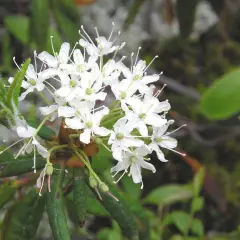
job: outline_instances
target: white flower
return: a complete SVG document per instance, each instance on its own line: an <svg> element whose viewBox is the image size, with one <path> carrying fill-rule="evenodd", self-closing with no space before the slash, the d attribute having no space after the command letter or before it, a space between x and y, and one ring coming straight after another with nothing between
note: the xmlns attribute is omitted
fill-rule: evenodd
<svg viewBox="0 0 240 240"><path fill-rule="evenodd" d="M54 55L54 56L45 51L41 52L38 56L39 59L44 62L51 68L58 68L60 64L67 64L69 59L70 44L66 42L64 42L61 46L59 53L60 54L56 54L53 49Z"/></svg>
<svg viewBox="0 0 240 240"><path fill-rule="evenodd" d="M109 113L109 109L105 107L103 109L96 112L91 113L91 109L87 108L85 102L81 102L80 104L79 102L79 107L75 114L77 116L71 119L67 118L66 117L65 122L67 126L68 127L72 129L84 129L82 134L81 132L80 137L80 141L87 144L90 143L90 139L92 135L105 136L109 135L111 131L107 129L99 126L102 118Z"/></svg>
<svg viewBox="0 0 240 240"><path fill-rule="evenodd" d="M45 80L49 78L50 78L56 74L56 72L51 70L52 69L48 69L38 73L35 70L32 64L30 64L26 72L26 77L27 81L24 80L22 83L22 87L26 90L20 95L19 100L22 101L26 97L28 93L32 92L36 89L39 92L43 90L45 86L44 83ZM10 82L12 80L11 78Z"/></svg>
<svg viewBox="0 0 240 240"><path fill-rule="evenodd" d="M93 55L89 56L88 61L85 60L85 49L84 51L84 55L82 55L82 53L79 49L75 49L73 53L73 62L69 64L66 63L60 64L59 68L68 71L68 73L75 74L77 74L78 75L89 70L95 63L98 57L97 55Z"/></svg>
<svg viewBox="0 0 240 240"><path fill-rule="evenodd" d="M32 126L24 125L26 126L22 125L16 128L16 133L17 131L18 136L24 139L29 139L27 143L22 147L16 156L16 159L22 152L31 153L33 150L34 152L34 164L33 169L34 167L34 172L36 172L36 155L35 151L37 150L40 155L44 158L45 158L49 157L49 153L47 149L41 145L37 139L36 138L36 129L31 127Z"/></svg>
<svg viewBox="0 0 240 240"><path fill-rule="evenodd" d="M101 91L102 87L102 82L101 78L98 77L98 71L95 64L95 66L96 67L92 68L91 72L85 72L81 74L80 88L78 90L77 95L80 99L84 100L93 101L99 100L104 101L105 97L106 97L107 93Z"/></svg>
<svg viewBox="0 0 240 240"><path fill-rule="evenodd" d="M47 115L52 116L47 120L51 121L53 121L58 117L58 113L57 113L59 109L60 109L66 105L66 103L65 99L59 96L55 95L54 94L54 98L56 102L56 103L49 106L44 107L40 107L39 109L42 115L47 116Z"/></svg>
<svg viewBox="0 0 240 240"><path fill-rule="evenodd" d="M127 171L130 167L130 171L129 176L132 176L133 182L136 183L142 183L141 189L142 187L143 189L143 183L142 179L141 168L144 168L150 170L154 173L156 172L156 171L155 167L151 164L144 160L144 158L149 152L148 148L144 146L137 148L134 151L130 152L126 152L124 156L122 161L119 161L115 167L111 168L111 173L116 172L114 176L120 171L124 171L124 173L120 178L118 182L121 178Z"/></svg>
<svg viewBox="0 0 240 240"><path fill-rule="evenodd" d="M81 27L83 32L86 36L87 37L83 36L84 38L85 39L80 39L79 44L86 49L89 55L96 55L102 57L100 56L106 55L115 51L118 50L122 49L125 45L125 42L120 45L117 45L113 46L113 45L115 41L111 41L112 34L113 32L113 28L108 39L102 36L99 36L97 29L96 27L96 34L97 32L96 45L86 32L83 27L82 25ZM118 36L120 33L121 32L118 32Z"/></svg>
<svg viewBox="0 0 240 240"><path fill-rule="evenodd" d="M126 117L133 126L137 128L142 136L147 136L148 134L147 125L155 126L156 127L160 127L164 125L167 121L164 116L157 115L159 114L159 113L168 111L170 109L170 105L167 100L163 102L159 102L157 98L153 97L149 98L150 97L146 94L143 100L141 100L136 97L130 98L126 101L130 106L132 110L133 111L131 111L127 109L126 113Z"/></svg>
<svg viewBox="0 0 240 240"><path fill-rule="evenodd" d="M124 151L128 151L129 146L130 147L139 147L143 145L144 143L142 140L136 139L130 134L132 132L133 128L128 122L127 124L127 120L125 117L120 119L113 125L114 131L111 131L111 134L107 144L112 145L111 149L113 153L113 157L117 160L122 161L123 150Z"/></svg>
<svg viewBox="0 0 240 240"><path fill-rule="evenodd" d="M79 76L75 75L71 75L71 79L66 72L59 72L59 76L61 80L61 84L62 84L61 88L55 91L55 94L66 99L67 101L71 101L72 99L76 97L77 94L80 89L81 82L80 81Z"/></svg>
<svg viewBox="0 0 240 240"><path fill-rule="evenodd" d="M169 120L165 125L159 128L153 128L153 133L151 139L152 141L148 146L151 150L156 152L158 159L164 162L168 161L165 157L163 153L160 148L165 148L171 150L177 147L177 140L168 136L169 133L166 133L167 130L170 124L171 124L175 121Z"/></svg>

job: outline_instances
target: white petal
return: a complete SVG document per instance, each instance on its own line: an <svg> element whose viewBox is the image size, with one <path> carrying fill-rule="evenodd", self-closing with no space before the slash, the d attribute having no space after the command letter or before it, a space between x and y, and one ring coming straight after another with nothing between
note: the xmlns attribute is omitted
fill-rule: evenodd
<svg viewBox="0 0 240 240"><path fill-rule="evenodd" d="M140 167L135 163L136 164L132 164L130 168L130 172L134 183L138 183L142 182L142 179Z"/></svg>
<svg viewBox="0 0 240 240"><path fill-rule="evenodd" d="M65 121L65 123L69 128L74 129L83 129L84 127L84 123L81 122L79 118L75 118L71 119L66 118Z"/></svg>
<svg viewBox="0 0 240 240"><path fill-rule="evenodd" d="M139 114L141 113L141 111L142 101L139 99L135 97L131 97L133 98L129 98L126 100L127 104L128 104L132 107L133 111Z"/></svg>
<svg viewBox="0 0 240 240"><path fill-rule="evenodd" d="M135 149L135 151L137 156L143 157L149 154L150 152L149 148L145 145L143 146Z"/></svg>
<svg viewBox="0 0 240 240"><path fill-rule="evenodd" d="M84 58L80 50L79 49L75 49L77 50L74 50L73 56L74 62L78 65L80 65L84 63Z"/></svg>
<svg viewBox="0 0 240 240"><path fill-rule="evenodd" d="M156 143L151 143L150 145L149 143L149 148L156 152L158 159L163 162L167 162L169 160L165 159L165 157L163 153L160 149Z"/></svg>
<svg viewBox="0 0 240 240"><path fill-rule="evenodd" d="M130 164L131 163L129 163L125 161L120 161L122 162L118 162L117 165L116 164L113 168L112 167L110 171L111 173L116 172L122 171L128 168Z"/></svg>
<svg viewBox="0 0 240 240"><path fill-rule="evenodd" d="M45 51L41 52L38 56L38 58L42 61L47 63L49 67L53 68L57 68L58 64L58 62L56 58L47 52Z"/></svg>
<svg viewBox="0 0 240 240"><path fill-rule="evenodd" d="M47 149L40 144L36 144L36 147L39 154L44 158L50 157L49 156L50 154Z"/></svg>
<svg viewBox="0 0 240 240"><path fill-rule="evenodd" d="M169 102L167 101L169 100L165 100L165 101L160 102L156 105L155 110L157 113L169 111L171 108L171 106Z"/></svg>
<svg viewBox="0 0 240 240"><path fill-rule="evenodd" d="M137 127L139 131L142 136L148 136L148 129L145 123L140 121Z"/></svg>
<svg viewBox="0 0 240 240"><path fill-rule="evenodd" d="M46 172L46 168L44 168L41 172L37 180L36 184L37 188L41 188L42 183L43 179L45 176Z"/></svg>
<svg viewBox="0 0 240 240"><path fill-rule="evenodd" d="M39 90L39 92L43 90L45 87L45 85L41 82L39 83L37 83L36 88L38 92Z"/></svg>
<svg viewBox="0 0 240 240"><path fill-rule="evenodd" d="M57 70L52 68L48 68L48 69L43 71L40 73L39 73L42 79L48 79L53 77L57 75L58 73L58 71Z"/></svg>
<svg viewBox="0 0 240 240"><path fill-rule="evenodd" d="M164 148L169 148L171 149L176 148L178 143L177 140L168 136L163 136L161 137L162 141L158 143L160 144L159 145Z"/></svg>
<svg viewBox="0 0 240 240"><path fill-rule="evenodd" d="M41 112L41 114L45 116L50 114L54 112L58 109L58 105L49 105L51 106L41 107L39 108L40 112Z"/></svg>
<svg viewBox="0 0 240 240"><path fill-rule="evenodd" d="M24 100L28 93L35 91L34 90L34 88L33 87L29 87L27 90L20 95L19 100L20 101Z"/></svg>
<svg viewBox="0 0 240 240"><path fill-rule="evenodd" d="M80 141L86 144L89 144L90 143L91 133L91 129L84 129L84 131L81 135L80 133Z"/></svg>
<svg viewBox="0 0 240 240"><path fill-rule="evenodd" d="M142 82L145 84L148 84L154 82L155 82L159 79L159 75L155 74L147 76L144 76L141 81Z"/></svg>
<svg viewBox="0 0 240 240"><path fill-rule="evenodd" d="M94 129L94 133L97 135L102 136L106 136L110 134L112 132L110 130L103 127L95 127Z"/></svg>
<svg viewBox="0 0 240 240"><path fill-rule="evenodd" d="M61 117L61 116L66 117L71 117L75 116L76 110L74 108L65 106L60 106L58 109L58 116Z"/></svg>
<svg viewBox="0 0 240 240"><path fill-rule="evenodd" d="M93 114L94 122L98 125L99 125L102 118L109 113L109 109L106 107L105 107L101 110L100 110Z"/></svg>
<svg viewBox="0 0 240 240"><path fill-rule="evenodd" d="M18 136L22 138L28 138L33 136L36 131L36 129L29 126L19 126L18 128L17 126L17 130L16 128Z"/></svg>
<svg viewBox="0 0 240 240"><path fill-rule="evenodd" d="M31 63L28 67L27 72L26 70L26 74L28 78L36 80L37 79L37 75L35 71L34 67Z"/></svg>
<svg viewBox="0 0 240 240"><path fill-rule="evenodd" d="M54 94L61 96L62 97L66 97L70 94L71 90L72 89L68 86L64 86L62 87L54 92L56 93Z"/></svg>
<svg viewBox="0 0 240 240"><path fill-rule="evenodd" d="M113 153L112 151L113 158L119 161L122 161L123 159L123 150L119 147L116 148L115 147Z"/></svg>
<svg viewBox="0 0 240 240"><path fill-rule="evenodd" d="M152 113L153 114L147 114L145 120L144 118L145 123L156 127L161 127L168 122L167 121L167 120L162 118L162 117L156 114Z"/></svg>
<svg viewBox="0 0 240 240"><path fill-rule="evenodd" d="M68 61L70 48L70 44L66 42L64 42L61 46L59 53L58 58L61 63L67 63Z"/></svg>
<svg viewBox="0 0 240 240"><path fill-rule="evenodd" d="M150 170L154 173L156 172L156 171L155 167L151 164L143 160L138 160L138 162L142 168L144 168Z"/></svg>
<svg viewBox="0 0 240 240"><path fill-rule="evenodd" d="M130 146L135 147L139 147L143 145L145 143L141 140L140 140L132 138L133 139L124 138L124 140L122 140L124 144L124 146L128 147L132 147Z"/></svg>

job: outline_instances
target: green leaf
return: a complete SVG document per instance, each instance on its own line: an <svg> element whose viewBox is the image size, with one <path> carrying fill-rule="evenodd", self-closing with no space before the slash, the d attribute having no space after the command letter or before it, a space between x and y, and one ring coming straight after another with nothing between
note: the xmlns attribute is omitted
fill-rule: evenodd
<svg viewBox="0 0 240 240"><path fill-rule="evenodd" d="M0 209L2 209L6 203L10 201L13 197L15 193L17 188L16 187L16 186L13 181L9 182L6 182L2 184L1 183L0 190Z"/></svg>
<svg viewBox="0 0 240 240"><path fill-rule="evenodd" d="M62 187L65 175L65 173L64 169L61 169L59 165L54 165L54 170L52 175L51 176L51 192L47 192L46 195L46 206L49 222L53 235L53 239L58 240L70 240L70 234L68 228L66 215L64 209L64 203Z"/></svg>
<svg viewBox="0 0 240 240"><path fill-rule="evenodd" d="M1 169L0 174L0 178L7 177L16 176L29 172L33 171L33 156L29 155L23 156L18 157L20 158L15 159L13 155L10 151L7 150L0 154L0 167ZM37 156L36 159L36 169L40 169L44 168L45 164L46 163L42 157ZM5 149L2 147L0 147L0 151L1 150Z"/></svg>
<svg viewBox="0 0 240 240"><path fill-rule="evenodd" d="M138 239L138 231L135 218L131 211L129 210L128 206L121 196L119 195L117 191L111 187L109 191L118 199L118 201L111 196L107 193L105 192L101 192L102 200L103 201L99 200L98 195L95 193L93 189L91 189L96 196L97 198L104 207L110 214L113 219L117 222L120 227L122 231L124 236L128 237L130 239Z"/></svg>
<svg viewBox="0 0 240 240"><path fill-rule="evenodd" d="M202 221L201 221L198 219L193 219L191 226L192 232L199 236L203 236L204 234L204 227Z"/></svg>
<svg viewBox="0 0 240 240"><path fill-rule="evenodd" d="M10 37L8 33L5 33L7 34L3 37L2 48L2 63L3 65L8 67L12 65L13 53L13 45L12 47ZM0 92L0 97L1 95L1 90Z"/></svg>
<svg viewBox="0 0 240 240"><path fill-rule="evenodd" d="M195 18L195 14L196 10L199 0L178 0L176 6L177 15L179 23L180 31L180 33L182 37L187 38L192 31L193 26Z"/></svg>
<svg viewBox="0 0 240 240"><path fill-rule="evenodd" d="M193 180L193 190L194 196L198 196L202 188L204 182L205 172L204 168L200 168L196 173Z"/></svg>
<svg viewBox="0 0 240 240"><path fill-rule="evenodd" d="M210 119L215 120L225 119L232 116L240 110L240 96L239 92L240 86L240 68L236 68L238 69L233 70L214 82L203 94L200 104L200 110L204 115Z"/></svg>
<svg viewBox="0 0 240 240"><path fill-rule="evenodd" d="M4 18L4 22L6 26L6 27L12 35L22 43L25 44L27 44L29 39L28 38L29 25L29 21L28 17L19 15L15 15L11 16L7 16Z"/></svg>
<svg viewBox="0 0 240 240"><path fill-rule="evenodd" d="M18 97L19 97L22 84L23 79L24 81L25 75L31 60L29 59L27 59L24 63L21 68L16 74L14 77L14 79L9 88L7 97L9 106L10 106L12 110L15 110L15 108L18 108Z"/></svg>
<svg viewBox="0 0 240 240"><path fill-rule="evenodd" d="M53 4L52 10L58 27L61 31L63 35L64 39L65 39L72 44L75 44L79 39L79 32L78 34L79 29L79 25L78 21L72 21L72 19L67 15L65 10L63 10L63 9L60 2L55 0Z"/></svg>
<svg viewBox="0 0 240 240"><path fill-rule="evenodd" d="M155 189L151 192L150 193L144 200L145 203L149 203L159 205L166 205L175 203L180 201L184 201L191 198L192 197L192 193L186 186L182 185L173 184L169 184L169 185L162 186Z"/></svg>
<svg viewBox="0 0 240 240"><path fill-rule="evenodd" d="M45 200L44 196L39 197L35 189L32 189L29 194L24 197L23 200L19 201L14 205L11 208L4 217L3 224L1 231L1 239L8 240L14 240L18 239L21 240L30 239L34 239L39 224L42 217L43 211L44 213Z"/></svg>
<svg viewBox="0 0 240 240"><path fill-rule="evenodd" d="M141 7L145 1L146 0L135 0L131 7L130 8L128 15L124 22L123 29L124 30L126 31L133 22L135 18L140 10Z"/></svg>
<svg viewBox="0 0 240 240"><path fill-rule="evenodd" d="M163 223L165 226L170 224L174 224L183 234L187 231L190 226L190 223L191 219L190 215L182 211L175 211L166 216L168 217L164 219Z"/></svg>
<svg viewBox="0 0 240 240"><path fill-rule="evenodd" d="M194 213L200 211L203 207L204 203L204 199L201 197L196 197L198 198L194 198L191 205L191 211Z"/></svg>
<svg viewBox="0 0 240 240"><path fill-rule="evenodd" d="M49 12L50 8L49 7L49 0L33 0L31 3L31 9L30 28L30 32L31 40L32 40L36 43L38 51L39 50L44 50L46 47L47 39L49 28L49 21L50 17Z"/></svg>

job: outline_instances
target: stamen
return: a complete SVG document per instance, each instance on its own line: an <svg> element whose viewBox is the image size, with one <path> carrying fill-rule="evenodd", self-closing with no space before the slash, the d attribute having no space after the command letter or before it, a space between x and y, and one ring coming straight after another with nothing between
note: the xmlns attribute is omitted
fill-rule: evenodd
<svg viewBox="0 0 240 240"><path fill-rule="evenodd" d="M156 58L158 58L158 55L156 55L147 66L144 70L143 72L146 72L147 70ZM160 76L162 73L161 71Z"/></svg>
<svg viewBox="0 0 240 240"><path fill-rule="evenodd" d="M25 138L21 139L16 142L12 144L6 148L4 150L0 151L0 154L4 153L4 152L18 143L26 139L23 139ZM3 142L5 141L7 140L3 140Z"/></svg>
<svg viewBox="0 0 240 240"><path fill-rule="evenodd" d="M78 42L76 42L69 56L69 60L70 59L75 49L78 44Z"/></svg>
<svg viewBox="0 0 240 240"><path fill-rule="evenodd" d="M135 60L134 66L136 66L137 61L138 59L139 53L141 49L141 47L139 47L137 53Z"/></svg>
<svg viewBox="0 0 240 240"><path fill-rule="evenodd" d="M16 59L14 55L13 60L18 69L20 70L20 68L15 59Z"/></svg>
<svg viewBox="0 0 240 240"><path fill-rule="evenodd" d="M127 172L127 169L125 169L123 173L116 182L115 180L114 183L117 184L123 177Z"/></svg>
<svg viewBox="0 0 240 240"><path fill-rule="evenodd" d="M108 40L109 42L111 38L114 30L115 25L113 21L112 23L112 27L113 26L109 36Z"/></svg>
<svg viewBox="0 0 240 240"><path fill-rule="evenodd" d="M116 37L112 42L113 45L115 42L119 37L121 33L119 30L118 33Z"/></svg>
<svg viewBox="0 0 240 240"><path fill-rule="evenodd" d="M92 44L97 48L96 46L90 37L85 30L83 26L84 25L81 25L81 29L82 29L84 33Z"/></svg>
<svg viewBox="0 0 240 240"><path fill-rule="evenodd" d="M94 189L96 192L100 200L103 201L103 199L100 193L97 188L94 188Z"/></svg>
<svg viewBox="0 0 240 240"><path fill-rule="evenodd" d="M155 93L154 97L158 97L167 85L168 84L164 84L162 88Z"/></svg>
<svg viewBox="0 0 240 240"><path fill-rule="evenodd" d="M40 186L39 196L42 196L41 193L44 183L46 173L46 169L47 167L45 164L45 168L42 170L44 171L43 175L42 179L43 177L42 181L41 188Z"/></svg>
<svg viewBox="0 0 240 240"><path fill-rule="evenodd" d="M14 155L15 160L22 152L24 152L32 140L32 137L31 137L28 143L23 145L23 146L19 151L15 157Z"/></svg>
<svg viewBox="0 0 240 240"><path fill-rule="evenodd" d="M35 72L37 72L37 65L36 58L37 54L35 50L34 52L34 56L35 68Z"/></svg>
<svg viewBox="0 0 240 240"><path fill-rule="evenodd" d="M171 132L168 132L164 135L169 135L177 131L183 127L186 127L187 125L188 124L184 124L182 125L176 129Z"/></svg>
<svg viewBox="0 0 240 240"><path fill-rule="evenodd" d="M112 198L118 202L119 201L118 198L115 197L111 192L107 192L108 195L112 197Z"/></svg>
<svg viewBox="0 0 240 240"><path fill-rule="evenodd" d="M164 148L165 148L180 155L182 156L186 156L186 154L184 153L182 153L173 149L169 148L168 149L165 145Z"/></svg>
<svg viewBox="0 0 240 240"><path fill-rule="evenodd" d="M133 70L133 59L134 53L132 51L131 56L131 73Z"/></svg>
<svg viewBox="0 0 240 240"><path fill-rule="evenodd" d="M97 37L99 38L99 33L97 27L94 27Z"/></svg>
<svg viewBox="0 0 240 240"><path fill-rule="evenodd" d="M53 88L54 91L56 91L56 88L48 82L46 81L48 80L43 81L49 85L49 86Z"/></svg>
<svg viewBox="0 0 240 240"><path fill-rule="evenodd" d="M34 163L33 167L35 175L36 173L36 146L34 146L34 156L33 160L35 161L33 161Z"/></svg>

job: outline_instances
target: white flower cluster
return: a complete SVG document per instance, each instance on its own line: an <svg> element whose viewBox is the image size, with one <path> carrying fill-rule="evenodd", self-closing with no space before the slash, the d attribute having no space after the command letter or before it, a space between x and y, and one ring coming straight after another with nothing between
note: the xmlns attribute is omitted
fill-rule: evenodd
<svg viewBox="0 0 240 240"><path fill-rule="evenodd" d="M173 123L173 120L166 120L166 113L171 109L168 100L161 102L158 99L159 91L154 95L154 86L148 85L159 80L160 74L147 75L147 70L150 64L147 66L145 61L139 59L139 49L135 58L131 54L131 64L130 68L123 63L124 57L119 61L115 61L115 57L119 50L124 47L125 43L118 45L115 44L116 38L112 41L113 29L108 39L99 35L96 28L97 37L93 41L82 26L80 33L82 38L75 46L71 52L70 48L70 44L66 42L62 44L59 53L56 53L53 47L54 56L45 51L34 55L43 62L40 72L31 64L26 73L26 80L22 85L23 91L19 99L22 100L31 92L36 91L40 92L45 89L52 94L55 100L55 104L40 108L41 113L46 116L50 116L51 122L57 118L64 118L66 128L77 130L80 132L80 141L87 144L92 140L102 139L106 140L111 149L114 159L118 161L117 165L111 169L111 172L116 172L114 176L121 171L123 171L122 177L129 170L129 176L132 176L134 183L142 183L141 168L149 169L153 172L156 171L154 166L148 162L149 160L146 156L152 152L155 151L159 159L164 162L167 161L161 149L162 148L173 150L177 146L177 142L167 131L169 125ZM102 105L96 108L96 102L105 100L107 93L104 88L110 86L119 106L110 110L107 106ZM25 126L25 132L20 125L17 129L18 136L25 138L34 137L34 132L29 126ZM116 119L111 130L102 126L103 119ZM46 148L43 152L43 147L36 140L31 144L35 144L36 148L42 156L46 157ZM50 78L56 80L55 86L49 82ZM122 117L117 119L115 118L122 113Z"/></svg>

